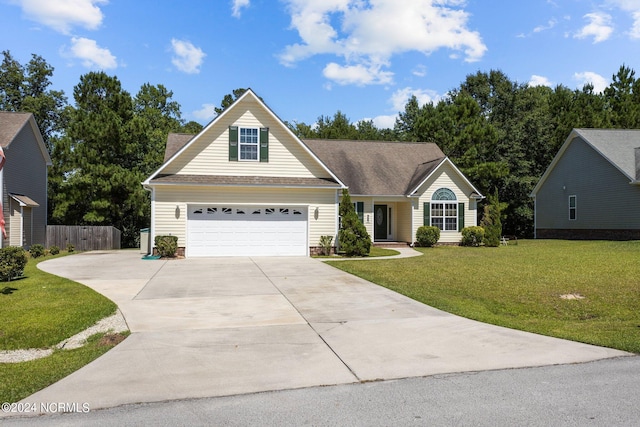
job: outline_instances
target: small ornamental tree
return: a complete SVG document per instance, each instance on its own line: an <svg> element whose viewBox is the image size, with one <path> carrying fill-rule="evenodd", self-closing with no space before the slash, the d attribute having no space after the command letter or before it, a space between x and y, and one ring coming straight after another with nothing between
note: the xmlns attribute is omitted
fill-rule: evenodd
<svg viewBox="0 0 640 427"><path fill-rule="evenodd" d="M359 219L354 207L347 189L343 189L342 198L339 208L339 212L341 219L341 224L338 237L339 248L347 256L368 256L371 246L371 239L364 225Z"/></svg>
<svg viewBox="0 0 640 427"><path fill-rule="evenodd" d="M487 199L488 203L484 208L484 212L481 224L485 231L484 240L485 246L492 247L499 247L502 233L501 216L501 208L497 191L492 195L488 195Z"/></svg>

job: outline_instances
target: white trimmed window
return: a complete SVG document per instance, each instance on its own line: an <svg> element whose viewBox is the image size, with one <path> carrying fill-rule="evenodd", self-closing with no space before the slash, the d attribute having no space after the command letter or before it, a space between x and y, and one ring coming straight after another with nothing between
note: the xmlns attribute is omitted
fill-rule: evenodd
<svg viewBox="0 0 640 427"><path fill-rule="evenodd" d="M577 220L577 196L575 195L570 195L569 198L568 202L569 214L569 220Z"/></svg>
<svg viewBox="0 0 640 427"><path fill-rule="evenodd" d="M432 197L430 217L431 219L431 225L437 227L443 231L458 231L458 205L456 196L449 188L442 188L435 191Z"/></svg>
<svg viewBox="0 0 640 427"><path fill-rule="evenodd" d="M240 128L239 142L240 154L240 160L247 161L258 161L258 139L259 132L258 128Z"/></svg>

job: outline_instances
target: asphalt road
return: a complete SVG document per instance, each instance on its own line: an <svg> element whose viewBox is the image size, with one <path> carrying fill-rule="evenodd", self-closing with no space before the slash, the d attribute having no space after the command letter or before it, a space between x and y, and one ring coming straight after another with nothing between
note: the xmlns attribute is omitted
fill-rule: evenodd
<svg viewBox="0 0 640 427"><path fill-rule="evenodd" d="M2 419L2 426L113 426L175 426L180 425L199 426L271 426L409 426L413 425L452 426L640 426L640 356L633 356L580 364L430 376L426 377L241 395L121 406L115 408L77 413L54 414L35 417ZM83 411L82 402L76 402L79 411Z"/></svg>

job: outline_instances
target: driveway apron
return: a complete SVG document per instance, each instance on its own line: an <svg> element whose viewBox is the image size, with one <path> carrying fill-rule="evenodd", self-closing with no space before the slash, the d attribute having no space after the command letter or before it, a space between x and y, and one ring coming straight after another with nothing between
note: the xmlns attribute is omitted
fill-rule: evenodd
<svg viewBox="0 0 640 427"><path fill-rule="evenodd" d="M94 409L132 403L216 396L438 374L583 362L626 355L619 351L492 326L445 313L306 257L250 257L143 261L136 251L86 252L40 263L41 269L85 284L116 302L129 325L131 335L111 351L73 374L24 400L35 403L48 402L87 403Z"/></svg>

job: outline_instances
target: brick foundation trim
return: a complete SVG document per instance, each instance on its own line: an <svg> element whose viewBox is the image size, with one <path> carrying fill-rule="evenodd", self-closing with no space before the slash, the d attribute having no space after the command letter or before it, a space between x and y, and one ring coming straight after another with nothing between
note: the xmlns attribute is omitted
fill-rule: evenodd
<svg viewBox="0 0 640 427"><path fill-rule="evenodd" d="M620 241L627 240L640 240L640 229L536 229L536 238L541 239L554 239L577 240L616 240Z"/></svg>

